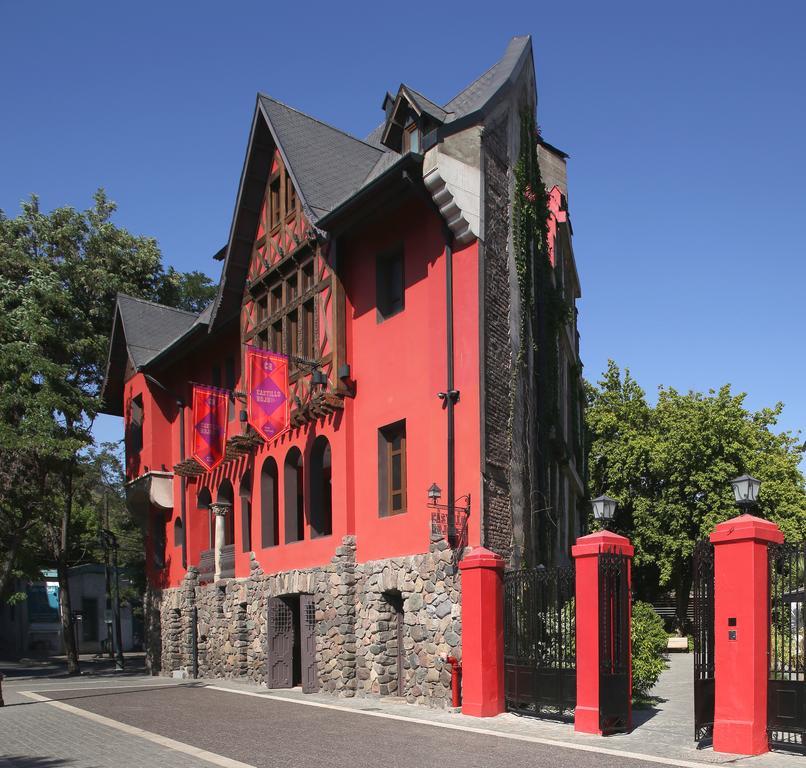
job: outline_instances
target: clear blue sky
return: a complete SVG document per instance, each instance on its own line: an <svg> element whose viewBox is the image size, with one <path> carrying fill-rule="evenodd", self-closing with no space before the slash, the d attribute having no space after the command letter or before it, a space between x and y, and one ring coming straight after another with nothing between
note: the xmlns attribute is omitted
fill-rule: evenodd
<svg viewBox="0 0 806 768"><path fill-rule="evenodd" d="M583 295L580 324L586 376L596 379L610 357L629 368L652 397L659 384L704 390L727 382L748 393L752 408L785 401L784 427L796 430L806 425L806 322L804 318L806 191L806 4L801 2L564 2L426 3L389 6L381 3L247 2L30 3L0 0L0 208L14 216L20 200L35 191L47 209L64 203L86 208L96 187L103 186L119 205L118 222L133 231L157 237L167 262L183 269L200 268L217 278L219 265L209 258L226 241L257 90L261 90L361 137L380 122L382 95L404 81L442 104L499 58L512 34L533 34L539 93L539 121L546 139L569 152L570 202ZM120 426L107 423L98 431L103 438L120 437Z"/></svg>

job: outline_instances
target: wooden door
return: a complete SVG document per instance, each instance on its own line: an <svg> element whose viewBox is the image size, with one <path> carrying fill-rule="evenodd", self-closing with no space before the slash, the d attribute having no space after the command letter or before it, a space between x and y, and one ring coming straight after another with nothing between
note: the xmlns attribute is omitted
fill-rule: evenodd
<svg viewBox="0 0 806 768"><path fill-rule="evenodd" d="M302 689L304 693L314 693L319 691L316 657L316 624L314 596L309 594L300 594L300 621L301 643L300 642Z"/></svg>
<svg viewBox="0 0 806 768"><path fill-rule="evenodd" d="M293 666L294 628L293 615L291 609L283 599L275 597L268 600L268 660L268 682L269 688L291 688L293 684Z"/></svg>

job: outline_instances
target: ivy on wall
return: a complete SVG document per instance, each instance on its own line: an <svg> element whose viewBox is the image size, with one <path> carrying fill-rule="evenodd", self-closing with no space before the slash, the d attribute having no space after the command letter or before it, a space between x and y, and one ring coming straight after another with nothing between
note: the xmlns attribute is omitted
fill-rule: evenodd
<svg viewBox="0 0 806 768"><path fill-rule="evenodd" d="M536 372L540 381L539 388L545 399L542 415L547 425L557 427L559 419L558 348L558 334L568 319L569 308L555 283L548 247L548 223L549 213L548 192L543 183L538 161L538 132L532 111L524 109L521 114L520 156L514 168L515 190L513 202L513 244L515 265L520 297L520 319L518 360L514 370L515 375L525 362L527 349L530 342L539 362Z"/></svg>

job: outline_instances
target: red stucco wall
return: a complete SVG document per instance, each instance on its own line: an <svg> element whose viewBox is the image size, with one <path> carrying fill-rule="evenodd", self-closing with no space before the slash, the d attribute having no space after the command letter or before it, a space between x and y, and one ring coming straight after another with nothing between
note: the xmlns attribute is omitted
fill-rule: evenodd
<svg viewBox="0 0 806 768"><path fill-rule="evenodd" d="M377 219L339 244L339 256L346 295L346 354L356 386L356 398L346 398L344 410L287 433L251 456L219 466L214 472L187 481L187 563L198 564L200 553L209 547L208 511L197 509L196 498L202 487L208 487L214 501L221 481L228 477L234 489L236 576L249 575L250 553L244 550L241 532L242 503L238 493L242 475L248 470L252 473L252 549L264 571L274 572L327 564L346 533L357 535L357 556L360 561L425 552L430 540L430 515L425 491L434 481L447 488L447 417L437 394L446 388L446 338L445 247L440 218L423 202L414 199L387 217ZM474 501L469 528L469 544L478 545L480 525L479 342L478 248L475 242L454 252L455 387L462 393L456 408L456 494L471 493ZM325 434L331 445L333 535L312 539L307 512L310 492L307 474L305 480L306 527L304 541L285 544L283 463L293 446L301 450L306 471L313 440ZM142 392L144 400L144 448L138 457L128 456L127 467L130 480L149 469L171 468L179 461L177 409L172 399L137 374L127 382L123 402ZM190 403L190 381L209 383L213 365L223 368L226 356L235 357L237 389L243 389L240 333L235 322L230 332L210 336L202 345L154 376ZM407 513L381 518L378 512L378 428L406 418L407 444ZM405 310L379 324L375 296L375 254L401 242L404 246ZM274 456L279 469L280 545L266 548L261 547L260 472L266 456ZM180 478L174 477L174 512L166 521L166 568L156 572L149 557L149 579L163 586L178 584L183 576L180 547L174 547L174 523L180 514ZM192 411L185 408L186 457L191 456ZM242 406L237 400L230 429L239 430L238 411Z"/></svg>

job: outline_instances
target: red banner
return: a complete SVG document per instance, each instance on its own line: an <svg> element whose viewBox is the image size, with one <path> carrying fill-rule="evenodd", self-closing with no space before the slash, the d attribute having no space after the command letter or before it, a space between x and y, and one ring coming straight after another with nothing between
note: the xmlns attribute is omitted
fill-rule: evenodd
<svg viewBox="0 0 806 768"><path fill-rule="evenodd" d="M200 385L193 385L193 415L194 425L193 448L193 458L209 471L216 467L224 458L226 438L228 407L228 393L219 389Z"/></svg>
<svg viewBox="0 0 806 768"><path fill-rule="evenodd" d="M246 351L247 391L247 407L249 424L268 441L276 437L289 428L290 419L288 375L288 359L283 355L249 346Z"/></svg>

